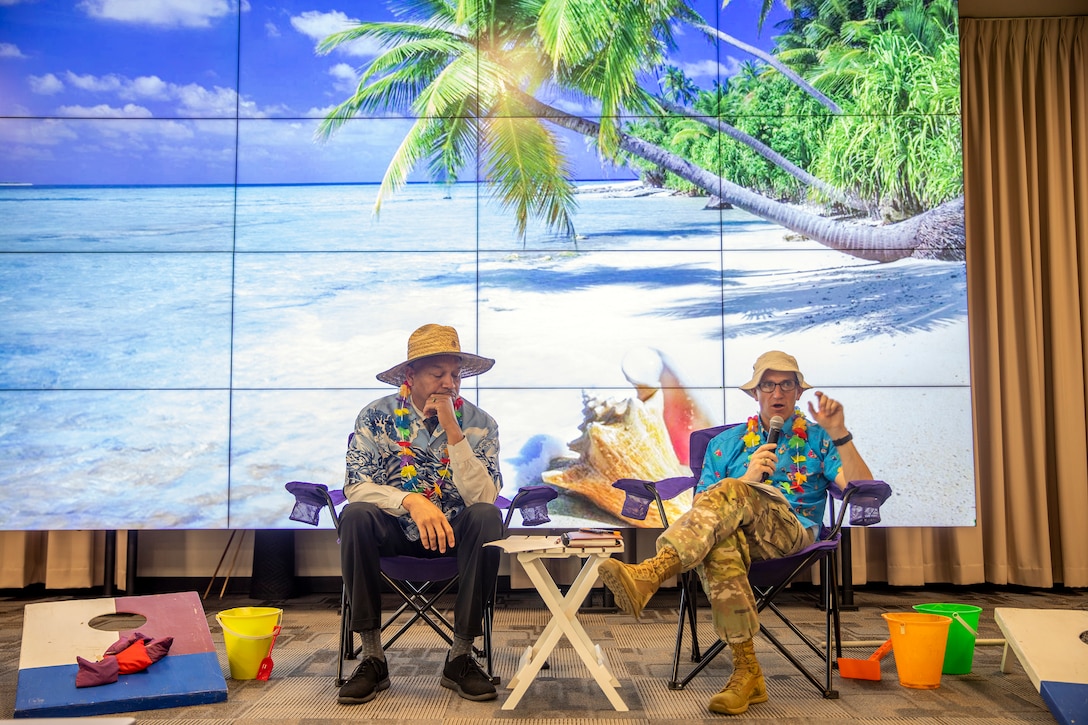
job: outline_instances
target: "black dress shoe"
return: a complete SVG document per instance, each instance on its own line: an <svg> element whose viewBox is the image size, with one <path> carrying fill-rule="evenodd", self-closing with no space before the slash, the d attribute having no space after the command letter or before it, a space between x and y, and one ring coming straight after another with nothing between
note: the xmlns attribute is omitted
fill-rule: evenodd
<svg viewBox="0 0 1088 725"><path fill-rule="evenodd" d="M368 702L376 697L377 692L388 689L390 685L387 662L371 656L362 660L350 678L339 689L338 703L343 704L360 704Z"/></svg>
<svg viewBox="0 0 1088 725"><path fill-rule="evenodd" d="M442 686L456 691L458 695L465 699L476 701L494 700L497 696L496 688L471 654L465 654L451 660L447 657L441 682Z"/></svg>

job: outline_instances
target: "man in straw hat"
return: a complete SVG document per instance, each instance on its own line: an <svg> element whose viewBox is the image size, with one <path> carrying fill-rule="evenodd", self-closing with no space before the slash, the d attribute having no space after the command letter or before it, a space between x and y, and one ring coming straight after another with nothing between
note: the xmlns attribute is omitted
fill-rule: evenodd
<svg viewBox="0 0 1088 725"><path fill-rule="evenodd" d="M456 556L460 578L454 610L454 641L444 666L441 684L469 700L494 700L497 690L472 656L474 639L482 633L483 604L494 588L499 562L499 550L483 545L502 536L501 514L494 504L501 486L497 424L491 416L459 396L461 379L489 371L495 361L462 351L455 328L428 323L409 336L405 361L377 375L379 381L398 387L398 393L375 400L359 413L347 452L345 492L348 501L341 518L342 573L351 604L350 628L362 637L361 661L350 679L339 690L338 702L357 705L371 700L391 683L380 638L381 613L379 557L401 555L429 557Z"/></svg>
<svg viewBox="0 0 1088 725"><path fill-rule="evenodd" d="M752 638L760 630L754 596L747 578L748 561L789 556L815 541L824 513L828 485L843 487L851 480L872 480L872 474L855 447L844 420L843 405L816 390L816 405L808 402L811 423L795 404L809 387L794 357L780 351L769 351L757 358L752 378L740 388L757 400L760 409L747 423L726 429L709 443L692 508L658 536L657 555L635 566L610 558L598 569L602 580L614 594L618 607L637 617L664 580L697 566L711 605L715 632L733 650L734 670L724 689L710 699L709 710L724 714L744 714L750 705L768 700L763 674L755 657ZM774 417L782 424L777 445L765 442Z"/></svg>

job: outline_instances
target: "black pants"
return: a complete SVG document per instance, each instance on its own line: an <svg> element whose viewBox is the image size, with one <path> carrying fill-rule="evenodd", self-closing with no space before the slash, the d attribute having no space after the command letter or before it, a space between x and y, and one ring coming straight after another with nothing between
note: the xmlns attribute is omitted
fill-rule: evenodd
<svg viewBox="0 0 1088 725"><path fill-rule="evenodd" d="M381 626L381 594L380 557L407 555L426 558L456 556L459 578L454 609L454 629L456 636L474 638L483 634L482 621L485 602L494 592L501 552L495 547L484 547L485 543L502 538L502 522L500 510L494 504L478 503L467 507L451 521L456 545L444 554L428 550L418 541L408 541L397 519L370 503L355 502L347 505L342 512L340 528L342 573L351 608L350 630L358 632L377 629Z"/></svg>

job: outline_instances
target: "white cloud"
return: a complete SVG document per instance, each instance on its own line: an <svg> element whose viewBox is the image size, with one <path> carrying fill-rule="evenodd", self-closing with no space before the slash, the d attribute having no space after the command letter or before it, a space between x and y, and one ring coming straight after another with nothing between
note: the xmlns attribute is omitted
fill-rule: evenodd
<svg viewBox="0 0 1088 725"><path fill-rule="evenodd" d="M277 38L281 37L281 32L276 24L269 21L265 23L265 33L267 37L273 38Z"/></svg>
<svg viewBox="0 0 1088 725"><path fill-rule="evenodd" d="M59 115L73 117L114 118L151 118L152 114L147 108L133 104L127 104L121 108L112 107L107 104L100 104L92 107L78 106L61 106L57 111Z"/></svg>
<svg viewBox="0 0 1088 725"><path fill-rule="evenodd" d="M328 74L334 78L334 90L340 93L354 93L358 83L358 76L355 70L351 65L344 63L339 63L328 69Z"/></svg>
<svg viewBox="0 0 1088 725"><path fill-rule="evenodd" d="M28 82L32 92L41 95L50 95L58 93L64 90L64 84L55 74L50 73L43 76L28 76Z"/></svg>
<svg viewBox="0 0 1088 725"><path fill-rule="evenodd" d="M260 115L255 105L248 103L248 113L242 113L238 108L238 97L233 89L216 86L210 89L194 84L190 84L183 86L171 86L172 96L178 100L181 115L192 116L233 117L237 111L244 116Z"/></svg>
<svg viewBox="0 0 1088 725"><path fill-rule="evenodd" d="M4 146L11 147L18 145L33 147L56 146L78 138L67 122L54 119L44 119L40 122L28 123L0 124L0 141Z"/></svg>
<svg viewBox="0 0 1088 725"><path fill-rule="evenodd" d="M142 98L153 99L167 99L170 95L170 91L172 86L156 76L141 76L128 83L122 94L122 97Z"/></svg>
<svg viewBox="0 0 1088 725"><path fill-rule="evenodd" d="M691 63L686 63L682 62L678 66L688 78L700 85L705 85L718 79L721 72L723 78L726 73L726 66L713 59L705 59Z"/></svg>
<svg viewBox="0 0 1088 725"><path fill-rule="evenodd" d="M27 56L23 55L18 46L10 43L0 43L0 58L26 58Z"/></svg>
<svg viewBox="0 0 1088 725"><path fill-rule="evenodd" d="M209 88L193 83L182 85L167 82L157 76L143 76L133 79L113 74L103 76L81 75L68 71L63 76L68 85L88 93L107 94L124 101L154 101L175 103L174 112L182 116L232 118L236 115L245 118L263 118L274 112L285 112L282 107L263 109L245 98L239 99L234 89L215 86ZM65 82L53 74L42 76L30 76L30 84L35 93L46 95L58 93L66 88ZM65 115L95 115L100 112L104 117L113 117L117 112L115 106L105 103L92 105L69 105L62 108L79 110ZM122 108L142 108L132 103Z"/></svg>
<svg viewBox="0 0 1088 725"><path fill-rule="evenodd" d="M83 0L77 6L93 18L140 25L149 25L159 27L210 27L214 21L234 13L238 7L227 0Z"/></svg>
<svg viewBox="0 0 1088 725"><path fill-rule="evenodd" d="M104 76L84 75L79 75L67 70L65 77L69 84L79 89L90 92L108 93L116 92L122 88L123 82L120 77L112 74Z"/></svg>
<svg viewBox="0 0 1088 725"><path fill-rule="evenodd" d="M299 32L314 41L315 45L330 35L347 29L360 21L351 18L339 11L324 13L317 11L308 11L291 18L291 25ZM368 39L354 42L340 46L337 50L351 56L368 57L378 56L382 49L377 41Z"/></svg>
<svg viewBox="0 0 1088 725"><path fill-rule="evenodd" d="M739 73L744 62L745 62L733 56L727 56L721 70L721 77L723 80Z"/></svg>
<svg viewBox="0 0 1088 725"><path fill-rule="evenodd" d="M303 114L307 117L318 117L323 118L335 108L335 105L329 105L329 106L318 108L312 107Z"/></svg>

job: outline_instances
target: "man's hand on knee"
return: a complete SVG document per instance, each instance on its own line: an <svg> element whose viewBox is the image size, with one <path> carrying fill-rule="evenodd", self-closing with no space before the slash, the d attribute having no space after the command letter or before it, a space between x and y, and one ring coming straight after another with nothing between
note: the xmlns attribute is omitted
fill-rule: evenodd
<svg viewBox="0 0 1088 725"><path fill-rule="evenodd" d="M402 500L402 506L408 511L420 532L421 542L426 549L443 553L456 545L453 529L441 510L422 494L411 493Z"/></svg>

